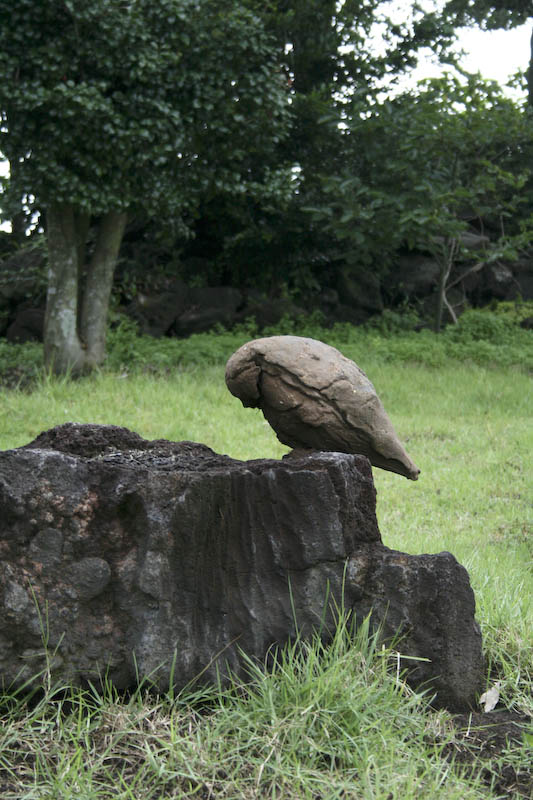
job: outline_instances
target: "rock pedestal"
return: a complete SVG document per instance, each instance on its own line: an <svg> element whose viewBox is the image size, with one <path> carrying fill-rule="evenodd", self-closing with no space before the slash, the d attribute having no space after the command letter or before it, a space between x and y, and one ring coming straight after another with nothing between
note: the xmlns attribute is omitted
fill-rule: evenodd
<svg viewBox="0 0 533 800"><path fill-rule="evenodd" d="M382 544L375 513L375 491L369 462L366 457L323 452L280 460L237 461L192 442L147 441L126 429L109 426L65 424L44 433L28 446L0 453L0 678L4 686L19 685L50 670L53 678L79 683L108 677L121 689L145 677L164 690L171 680L178 689L199 677L202 682L223 679L230 673L245 677L242 653L263 662L273 647L320 629L325 639L332 634L339 606L360 620L370 613L373 625L381 624L385 640L400 634L399 649L405 659L410 683L432 687L438 705L459 710L474 702L483 674L480 632L474 617L475 603L466 570L448 553L413 556L393 551Z"/></svg>

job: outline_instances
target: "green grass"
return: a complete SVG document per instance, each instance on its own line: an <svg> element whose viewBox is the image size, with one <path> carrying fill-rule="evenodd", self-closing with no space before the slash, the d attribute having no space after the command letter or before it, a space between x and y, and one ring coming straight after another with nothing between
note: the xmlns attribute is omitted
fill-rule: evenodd
<svg viewBox="0 0 533 800"><path fill-rule="evenodd" d="M332 646L325 650L317 640L300 649L294 645L279 656L277 669L267 674L250 664L250 685L226 692L205 690L183 696L155 699L141 690L124 701L109 688L104 696L78 690L50 692L31 709L15 702L4 716L0 740L0 786L3 798L110 798L144 800L150 798L361 798L393 799L439 797L456 800L482 797L473 780L469 785L438 753L453 736L444 713L426 714L420 698L412 694L387 666L388 652L375 647L364 626L354 638L341 625Z"/></svg>
<svg viewBox="0 0 533 800"><path fill-rule="evenodd" d="M2 798L151 800L157 798L346 798L375 800L500 797L474 770L467 773L440 757L440 750L456 736L448 714L429 710L425 698L413 694L395 674L393 653L375 647L362 630L353 641L341 627L332 649L324 650L318 641L287 651L272 674L253 670L249 687L157 698L142 689L129 698L118 698L111 687L103 694L53 687L40 698L4 697L0 707L0 794ZM502 363L455 358L444 352L449 345L432 342L439 366L431 366L432 358L390 357L418 333L392 339L369 330L358 336L337 330L330 340L358 362L373 381L398 432L422 472L417 483L374 469L380 526L386 546L413 553L449 550L470 570L489 667L488 684L501 680L501 708L533 714L533 380L527 368L509 364L508 352ZM258 411L246 409L224 388L224 361L246 337L245 332L176 342L160 341L160 355L153 357L157 343L123 337L123 351L109 371L75 381L39 377L31 390L1 390L0 449L24 445L43 430L66 421L106 423L126 426L146 437L201 441L236 458L280 457L285 451ZM529 764L532 756L530 742L505 754L506 763ZM496 775L500 767L496 758L478 764ZM138 346L138 357L127 363L127 350Z"/></svg>

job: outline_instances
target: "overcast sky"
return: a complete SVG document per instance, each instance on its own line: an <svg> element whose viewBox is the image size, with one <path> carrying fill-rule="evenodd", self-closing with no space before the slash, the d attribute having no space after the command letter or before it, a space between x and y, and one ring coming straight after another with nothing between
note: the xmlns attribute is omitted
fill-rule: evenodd
<svg viewBox="0 0 533 800"><path fill-rule="evenodd" d="M530 42L532 30L532 24L526 24L511 30L483 31L478 28L462 29L459 36L459 48L465 50L465 56L461 62L463 67L467 70L474 73L479 71L484 78L496 80L502 87L518 69L527 70L530 56ZM430 77L440 74L441 68L433 66L426 61L417 71L417 78Z"/></svg>

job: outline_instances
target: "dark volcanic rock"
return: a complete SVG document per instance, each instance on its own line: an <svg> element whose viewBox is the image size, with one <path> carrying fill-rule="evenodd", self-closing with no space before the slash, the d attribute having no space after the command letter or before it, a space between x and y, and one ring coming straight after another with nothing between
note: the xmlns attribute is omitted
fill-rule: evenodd
<svg viewBox="0 0 533 800"><path fill-rule="evenodd" d="M474 598L466 572L450 554L411 556L389 550L382 545L375 514L375 492L369 463L365 457L321 452L284 460L237 461L190 442L147 441L128 430L111 426L66 424L45 433L24 448L0 452L0 679L4 685L20 684L51 669L52 677L75 682L98 681L106 672L118 687L133 686L140 675L164 689L172 678L178 688L199 676L202 681L224 680L229 670L244 676L241 652L263 661L272 646L320 628L327 639L336 624L335 603L361 619L371 612L374 626L382 622L385 638L401 633L400 652L430 660L404 662L415 685L430 683L439 704L461 709L473 702L482 678L481 636L474 618Z"/></svg>
<svg viewBox="0 0 533 800"><path fill-rule="evenodd" d="M155 337L165 336L169 331L176 319L186 308L188 288L177 280L170 290L150 296L139 293L126 308L126 313L138 324L140 332Z"/></svg>
<svg viewBox="0 0 533 800"><path fill-rule="evenodd" d="M21 343L31 341L42 341L43 337L44 319L45 314L44 309L39 309L29 308L18 311L15 319L8 327L6 333L7 340L14 343L17 342Z"/></svg>
<svg viewBox="0 0 533 800"><path fill-rule="evenodd" d="M172 335L187 336L210 328L217 324L230 326L237 320L237 310L242 303L242 296L240 291L231 287L190 288L180 281L174 281L167 291L150 296L140 294L126 307L126 313L138 323L141 332L154 336Z"/></svg>
<svg viewBox="0 0 533 800"><path fill-rule="evenodd" d="M230 327L236 321L238 309L242 303L243 299L241 292L234 288L226 286L218 287L192 288L188 290L186 307L177 317L171 330L179 336L188 336L192 334L207 330L215 325L220 324Z"/></svg>

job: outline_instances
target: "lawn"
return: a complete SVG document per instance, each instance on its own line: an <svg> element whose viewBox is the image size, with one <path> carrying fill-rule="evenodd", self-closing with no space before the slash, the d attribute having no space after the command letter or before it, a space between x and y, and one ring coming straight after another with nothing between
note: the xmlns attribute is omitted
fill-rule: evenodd
<svg viewBox="0 0 533 800"><path fill-rule="evenodd" d="M533 700L533 380L530 372L508 363L484 365L446 355L436 365L415 362L411 354L391 360L381 338L374 336L335 343L358 362L373 382L407 450L422 471L418 483L375 468L379 522L385 545L412 553L450 551L469 569L488 662L487 688L500 680L500 702L493 716L497 723L524 718L515 741L489 751L476 735L476 715L459 722L446 712L430 710L426 698L412 693L390 667L394 657L361 631L354 637L341 629L329 651L312 641L304 652L288 651L277 671L268 675L256 670L250 685L225 692L209 691L156 698L143 689L127 697L118 697L111 686L103 693L53 686L34 699L5 694L0 715L0 797L5 798L151 799L160 798L370 798L377 800L529 796L533 755ZM123 366L75 381L42 377L29 389L1 390L0 450L26 444L41 431L66 421L121 424L148 438L200 441L235 458L279 457L286 452L258 411L243 408L224 386L224 361L243 340L226 334L203 357L190 355L182 357L154 373ZM469 745L476 758L464 757Z"/></svg>

